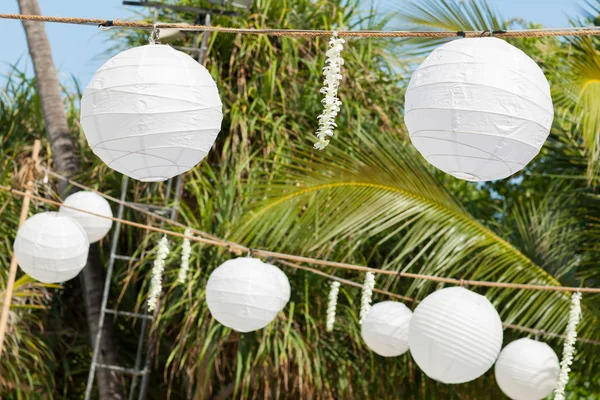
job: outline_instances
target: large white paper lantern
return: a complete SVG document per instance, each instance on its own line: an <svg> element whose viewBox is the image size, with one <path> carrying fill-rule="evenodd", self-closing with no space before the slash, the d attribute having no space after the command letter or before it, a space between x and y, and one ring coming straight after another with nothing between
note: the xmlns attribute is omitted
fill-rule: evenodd
<svg viewBox="0 0 600 400"><path fill-rule="evenodd" d="M412 314L411 310L407 306L402 303L391 301L385 301L373 305L366 317L362 325L361 332L363 339L369 348L376 353L385 357L392 357L404 354L408 349L408 330Z"/></svg>
<svg viewBox="0 0 600 400"><path fill-rule="evenodd" d="M527 338L523 338L512 342L502 350L495 365L495 374L497 383L503 392L510 398L514 400L540 400L546 398L554 389L558 380L560 369L558 357L551 347L544 343Z"/></svg>
<svg viewBox="0 0 600 400"><path fill-rule="evenodd" d="M420 368L432 379L449 384L456 384L471 381L484 374L494 363L501 349L503 337L502 323L498 314L493 305L485 297L461 287L452 287L439 290L426 297L414 310L409 329L409 346L412 357Z"/></svg>
<svg viewBox="0 0 600 400"><path fill-rule="evenodd" d="M291 291L288 278L280 269L255 258L242 257L227 261L213 271L210 276L206 288L206 298L208 307L213 317L222 324L240 332L247 332L260 329L272 322L289 301Z"/></svg>
<svg viewBox="0 0 600 400"><path fill-rule="evenodd" d="M89 214L69 208L61 206L59 212L74 219L81 224L87 235L90 244L100 240L110 231L112 224L112 220ZM87 191L80 191L69 196L65 199L64 204L72 207L108 217L113 217L112 211L108 201L96 193Z"/></svg>
<svg viewBox="0 0 600 400"><path fill-rule="evenodd" d="M405 121L412 143L427 161L441 170L458 178L471 181L486 181L505 178L522 169L537 155L549 134L553 118L553 106L548 82L538 65L522 51L500 39L494 38L470 38L451 41L435 49L413 74L406 93L405 110Z"/></svg>
<svg viewBox="0 0 600 400"><path fill-rule="evenodd" d="M96 72L84 92L81 102L81 124L92 151L111 168L140 181L162 181L187 171L193 167L205 157L213 144L221 127L222 115L222 105L216 84L207 70L189 56L166 45L152 44L127 50L110 59Z"/></svg>
<svg viewBox="0 0 600 400"><path fill-rule="evenodd" d="M14 253L19 265L24 272L36 280L46 283L57 283L66 281L75 277L86 265L89 247L87 236L81 225L74 220L60 213L54 212L45 212L34 215L26 220L19 229L14 244Z"/></svg>

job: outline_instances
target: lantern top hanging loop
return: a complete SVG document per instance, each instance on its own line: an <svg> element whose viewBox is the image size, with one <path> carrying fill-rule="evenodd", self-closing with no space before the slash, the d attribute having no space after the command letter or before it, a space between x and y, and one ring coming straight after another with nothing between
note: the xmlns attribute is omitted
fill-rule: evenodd
<svg viewBox="0 0 600 400"><path fill-rule="evenodd" d="M157 26L157 22L153 25L153 29L150 35L149 39L149 43L152 44L160 44L160 30Z"/></svg>

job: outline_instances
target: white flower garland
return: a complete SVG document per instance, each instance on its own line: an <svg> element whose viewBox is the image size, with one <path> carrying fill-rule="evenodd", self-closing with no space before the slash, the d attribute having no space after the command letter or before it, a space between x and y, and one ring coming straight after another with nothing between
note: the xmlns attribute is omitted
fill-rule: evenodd
<svg viewBox="0 0 600 400"><path fill-rule="evenodd" d="M188 274L189 266L189 261L191 254L191 244L189 238L184 238L182 246L181 266L179 270L177 282L180 283L185 283ZM185 236L190 236L192 231L188 228L184 233Z"/></svg>
<svg viewBox="0 0 600 400"><path fill-rule="evenodd" d="M361 305L360 314L360 318L359 323L362 325L371 307L372 298L372 294L375 284L375 274L369 271L366 274L362 289Z"/></svg>
<svg viewBox="0 0 600 400"><path fill-rule="evenodd" d="M566 335L563 351L563 357L560 364L561 368L556 387L554 391L555 395L554 400L565 400L565 389L569 379L570 366L573 361L575 346L577 335L577 326L580 321L581 315L581 306L580 302L582 296L580 292L576 292L572 296L569 319L565 334Z"/></svg>
<svg viewBox="0 0 600 400"><path fill-rule="evenodd" d="M165 235L159 242L157 248L157 252L152 271L152 276L150 284L150 291L148 301L148 311L151 312L155 310L158 299L162 291L162 277L165 265L165 261L169 253L168 240Z"/></svg>
<svg viewBox="0 0 600 400"><path fill-rule="evenodd" d="M326 329L327 333L333 331L334 323L335 323L336 311L338 295L340 286L340 282L334 280L331 284L331 289L329 295L329 299L327 311Z"/></svg>
<svg viewBox="0 0 600 400"><path fill-rule="evenodd" d="M327 136L333 136L334 130L337 126L335 122L335 119L340 110L341 102L337 95L338 95L339 82L342 80L341 67L344 63L341 53L343 49L344 40L338 38L337 32L334 32L329 42L329 48L326 54L326 65L323 69L323 74L325 77L324 86L319 92L326 95L322 101L324 105L324 111L319 117L319 127L316 134L319 140L314 146L317 149L322 150L329 144L329 140L326 140Z"/></svg>

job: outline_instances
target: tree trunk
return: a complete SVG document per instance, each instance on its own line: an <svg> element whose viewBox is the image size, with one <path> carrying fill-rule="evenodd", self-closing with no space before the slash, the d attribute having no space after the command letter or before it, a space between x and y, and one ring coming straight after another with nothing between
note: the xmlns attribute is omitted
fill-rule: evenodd
<svg viewBox="0 0 600 400"><path fill-rule="evenodd" d="M50 44L42 22L22 21L25 31L30 54L34 68L37 89L42 109L45 126L52 152L52 157L55 169L58 173L68 177L74 176L80 169L78 159L65 112L57 73L52 57ZM98 322L101 304L104 278L97 245L91 245L87 264L80 275L92 347L98 330ZM122 384L118 376L113 372L103 369L97 369L96 378L101 400L124 398ZM118 355L113 334L112 319L105 321L99 362L106 364L116 364ZM21 14L42 15L37 0L18 0ZM63 199L73 191L66 182L59 181L58 190Z"/></svg>

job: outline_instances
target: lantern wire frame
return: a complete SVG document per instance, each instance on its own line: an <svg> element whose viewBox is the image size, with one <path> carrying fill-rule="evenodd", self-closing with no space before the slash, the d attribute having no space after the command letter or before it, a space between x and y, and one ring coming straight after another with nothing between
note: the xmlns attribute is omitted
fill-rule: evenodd
<svg viewBox="0 0 600 400"><path fill-rule="evenodd" d="M105 216L68 206L60 202L37 196L31 196L20 190L8 186L0 185L0 189L8 192L14 196L22 197L27 196L38 201L57 206L62 206L134 227L207 244L225 248L236 256L240 256L245 253L249 255L265 257L280 264L314 273L350 286L363 287L358 283L337 277L316 269L300 265L295 262L307 263L344 269L405 277L458 285L507 288L533 290L588 293L600 293L600 288L586 288L521 284L514 284L502 282L476 281L385 270L375 269L357 265L269 251L249 248L238 243L228 241L193 228L169 218L157 214L105 194L52 171L45 167L40 167L52 176L78 188L94 192L111 201L157 219L164 223L190 230L194 236L118 218ZM563 339L566 337L559 334L507 323L503 323L503 327L529 333ZM375 292L406 301L418 303L418 300L375 288ZM578 338L578 342L600 345L600 341L582 338Z"/></svg>

